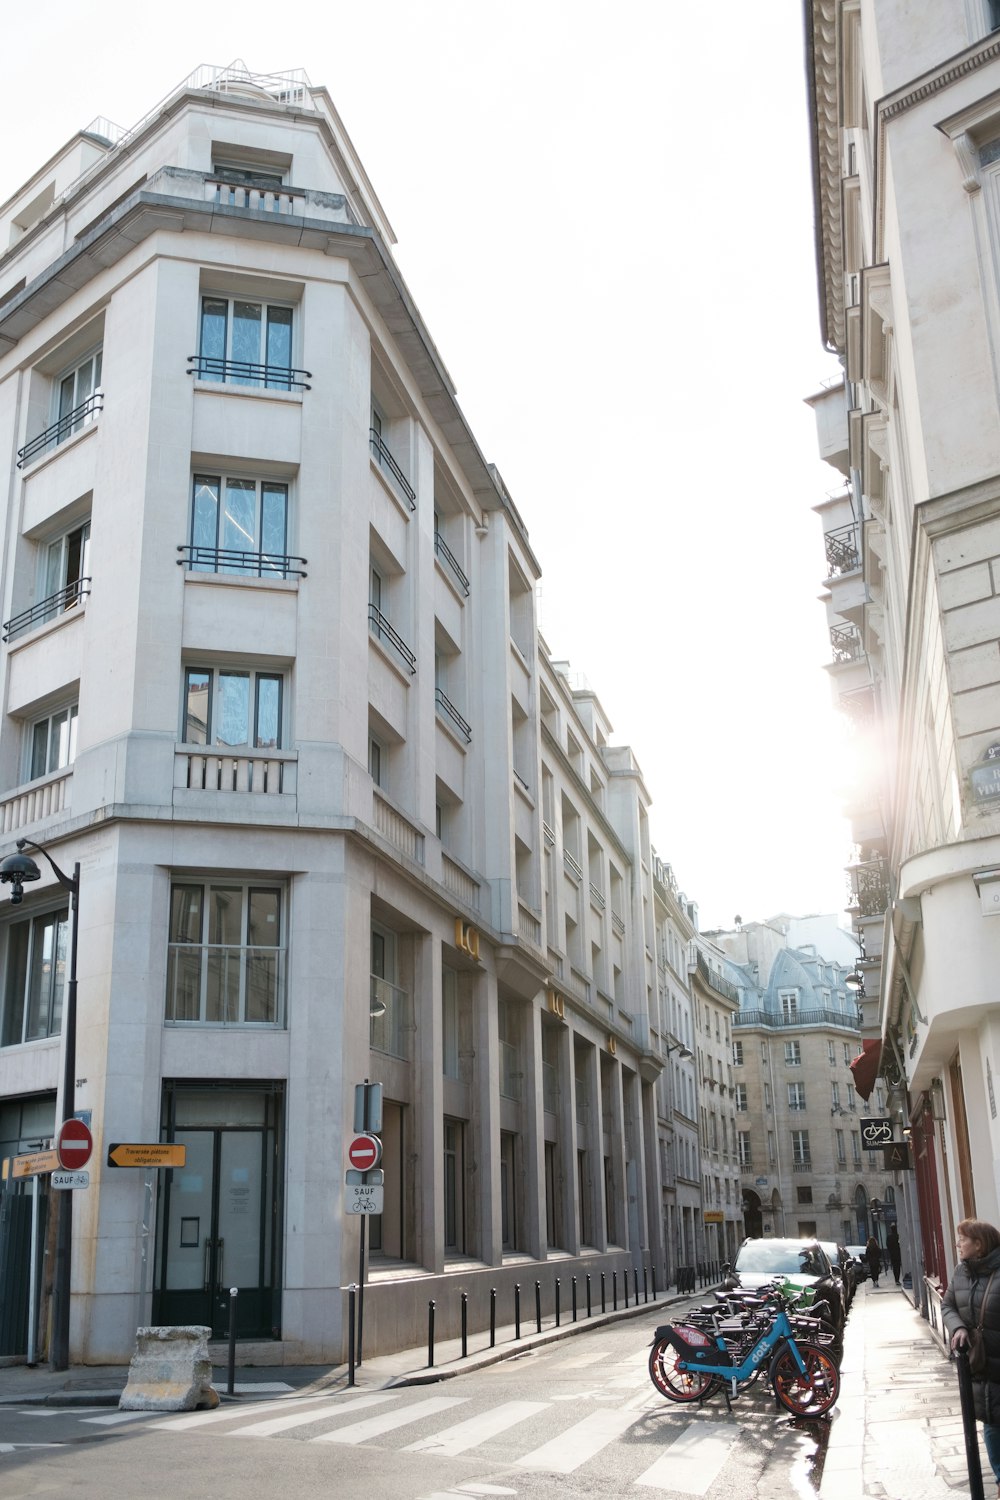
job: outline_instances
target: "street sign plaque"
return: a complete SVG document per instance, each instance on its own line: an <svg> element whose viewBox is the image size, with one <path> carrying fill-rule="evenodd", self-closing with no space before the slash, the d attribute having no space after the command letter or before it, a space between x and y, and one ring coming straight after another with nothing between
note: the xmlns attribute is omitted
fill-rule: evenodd
<svg viewBox="0 0 1000 1500"><path fill-rule="evenodd" d="M51 1179L51 1185L53 1189L84 1189L89 1187L90 1179L89 1172L85 1170L65 1170L61 1171L53 1171Z"/></svg>
<svg viewBox="0 0 1000 1500"><path fill-rule="evenodd" d="M58 1154L55 1150L47 1150L14 1157L12 1161L11 1177L15 1179L29 1177L59 1170L60 1164Z"/></svg>
<svg viewBox="0 0 1000 1500"><path fill-rule="evenodd" d="M66 1171L70 1172L84 1168L89 1160L93 1149L93 1140L89 1127L81 1120L72 1118L65 1121L61 1126L56 1139L56 1149L61 1167Z"/></svg>
<svg viewBox="0 0 1000 1500"><path fill-rule="evenodd" d="M108 1167L120 1167L161 1168L184 1167L186 1163L186 1145L170 1143L113 1143L108 1147L107 1162Z"/></svg>
<svg viewBox="0 0 1000 1500"><path fill-rule="evenodd" d="M862 1117L860 1122L862 1147L866 1150L878 1150L893 1144L893 1130L891 1118Z"/></svg>
<svg viewBox="0 0 1000 1500"><path fill-rule="evenodd" d="M348 1213L356 1215L382 1214L384 1205L384 1186L369 1184L348 1184L345 1189L345 1205Z"/></svg>

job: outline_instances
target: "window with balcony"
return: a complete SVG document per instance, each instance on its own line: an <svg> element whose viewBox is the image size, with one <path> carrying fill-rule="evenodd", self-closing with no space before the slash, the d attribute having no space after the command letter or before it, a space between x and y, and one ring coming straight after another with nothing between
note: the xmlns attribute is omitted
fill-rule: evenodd
<svg viewBox="0 0 1000 1500"><path fill-rule="evenodd" d="M782 1019L785 1024L794 1023L798 1013L798 995L796 991L781 991L779 997L782 1013Z"/></svg>
<svg viewBox="0 0 1000 1500"><path fill-rule="evenodd" d="M368 615L370 632L394 659L402 663L410 675L416 674L416 659L415 655L392 624L389 615L390 578L385 569L372 559L369 570L369 598Z"/></svg>
<svg viewBox="0 0 1000 1500"><path fill-rule="evenodd" d="M177 881L171 886L166 1005L166 1021L171 1024L258 1026L278 1027L284 1024L284 1000L283 891L277 887L238 881L221 880L208 882Z"/></svg>
<svg viewBox="0 0 1000 1500"><path fill-rule="evenodd" d="M102 348L91 349L82 359L77 358L71 368L62 370L54 381L50 424L17 452L17 467L22 467L92 423L103 408L103 392L101 388Z"/></svg>
<svg viewBox="0 0 1000 1500"><path fill-rule="evenodd" d="M68 908L10 924L6 927L6 947L0 1045L8 1047L60 1034L67 961Z"/></svg>
<svg viewBox="0 0 1000 1500"><path fill-rule="evenodd" d="M789 1110L805 1110L806 1106L805 1091L804 1083L795 1082L787 1085L788 1099L788 1106Z"/></svg>
<svg viewBox="0 0 1000 1500"><path fill-rule="evenodd" d="M25 779L32 780L65 768L75 760L77 740L78 704L72 703L33 721L28 728Z"/></svg>
<svg viewBox="0 0 1000 1500"><path fill-rule="evenodd" d="M303 574L304 558L288 556L289 493L287 484L260 479L220 474L195 474L193 481L190 538L182 560L191 572L278 578Z"/></svg>
<svg viewBox="0 0 1000 1500"><path fill-rule="evenodd" d="M37 594L40 601L6 622L3 627L3 639L9 643L21 635L77 606L90 593L90 520L59 536L41 549Z"/></svg>
<svg viewBox="0 0 1000 1500"><path fill-rule="evenodd" d="M294 388L304 388L307 372L292 368L293 310L290 306L232 297L204 296L201 307L199 352L192 362L193 373L203 380L242 386L289 391Z"/></svg>
<svg viewBox="0 0 1000 1500"><path fill-rule="evenodd" d="M398 459L387 441L389 423L383 410L373 399L371 406L369 441L372 458L379 468L390 476L393 488L402 496L411 512L416 511L416 497L415 492Z"/></svg>
<svg viewBox="0 0 1000 1500"><path fill-rule="evenodd" d="M185 669L182 737L185 744L235 748L276 749L283 745L283 674L225 667L191 666Z"/></svg>
<svg viewBox="0 0 1000 1500"><path fill-rule="evenodd" d="M790 1133L791 1137L793 1166L798 1167L808 1166L811 1162L808 1130L795 1130Z"/></svg>
<svg viewBox="0 0 1000 1500"><path fill-rule="evenodd" d="M784 1043L784 1060L786 1066L800 1066L802 1061L801 1054L801 1044L797 1041L793 1041Z"/></svg>

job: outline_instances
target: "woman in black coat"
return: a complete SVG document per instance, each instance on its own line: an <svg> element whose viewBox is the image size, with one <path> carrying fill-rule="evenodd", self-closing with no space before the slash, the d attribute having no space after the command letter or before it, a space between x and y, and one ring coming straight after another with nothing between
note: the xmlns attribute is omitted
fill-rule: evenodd
<svg viewBox="0 0 1000 1500"><path fill-rule="evenodd" d="M985 1377L973 1378L973 1391L976 1415L984 1424L984 1442L998 1485L998 1500L1000 1496L1000 1230L983 1221L965 1219L957 1225L956 1244L960 1258L942 1302L943 1319L953 1351L967 1344L970 1330L976 1329L981 1317L988 1364Z"/></svg>
<svg viewBox="0 0 1000 1500"><path fill-rule="evenodd" d="M881 1250L875 1236L870 1236L867 1242L864 1256L867 1261L871 1278L877 1289L880 1274L882 1261Z"/></svg>

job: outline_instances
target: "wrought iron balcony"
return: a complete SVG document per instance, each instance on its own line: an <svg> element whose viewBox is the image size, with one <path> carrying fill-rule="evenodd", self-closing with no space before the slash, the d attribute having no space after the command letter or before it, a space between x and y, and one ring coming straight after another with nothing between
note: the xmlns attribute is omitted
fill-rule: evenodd
<svg viewBox="0 0 1000 1500"><path fill-rule="evenodd" d="M411 675L416 674L416 658L414 654L375 605L370 603L368 612L370 631L381 641L388 642L403 661Z"/></svg>
<svg viewBox="0 0 1000 1500"><path fill-rule="evenodd" d="M77 580L13 617L2 625L2 641L8 644L21 635L69 610L90 594L91 578L85 577Z"/></svg>
<svg viewBox="0 0 1000 1500"><path fill-rule="evenodd" d="M447 567L464 596L468 597L470 593L470 582L438 530L434 531L434 544L435 554Z"/></svg>
<svg viewBox="0 0 1000 1500"><path fill-rule="evenodd" d="M711 988L721 995L735 1003L739 1002L739 988L712 969L700 951L696 955L696 964L697 972Z"/></svg>
<svg viewBox="0 0 1000 1500"><path fill-rule="evenodd" d="M830 627L830 636L834 663L839 664L862 660L864 656L863 642L859 631L852 625L837 627Z"/></svg>
<svg viewBox="0 0 1000 1500"><path fill-rule="evenodd" d="M450 726L467 744L471 743L472 733L471 727L445 694L441 688L436 688L435 694L437 710Z"/></svg>
<svg viewBox="0 0 1000 1500"><path fill-rule="evenodd" d="M382 439L381 435L373 426L370 430L370 446L373 454L380 467L387 469L391 475L396 485L406 499L411 511L416 511L416 497L414 491L395 458Z"/></svg>
<svg viewBox="0 0 1000 1500"><path fill-rule="evenodd" d="M762 1009L742 1010L732 1017L731 1026L735 1029L741 1027L763 1027L775 1029L789 1028L794 1029L815 1026L829 1027L833 1026L857 1029L856 1008L852 1005L843 1012L830 1008L815 1008L800 1010L790 1015Z"/></svg>
<svg viewBox="0 0 1000 1500"><path fill-rule="evenodd" d="M304 557L185 544L177 546L177 551L182 554L176 561L191 572L285 578L292 576L308 577L304 569L308 561Z"/></svg>
<svg viewBox="0 0 1000 1500"><path fill-rule="evenodd" d="M855 522L825 533L824 538L826 558L830 569L830 576L838 576L861 569L861 559L858 544L858 531Z"/></svg>
<svg viewBox="0 0 1000 1500"><path fill-rule="evenodd" d="M234 385L288 391L293 390L310 390L311 371L257 362L234 360L200 354L188 356L189 366L187 373L208 381Z"/></svg>
<svg viewBox="0 0 1000 1500"><path fill-rule="evenodd" d="M60 443L85 426L93 422L103 409L104 391L99 387L82 403L59 419L18 451L16 467L21 468L51 447Z"/></svg>
<svg viewBox="0 0 1000 1500"><path fill-rule="evenodd" d="M889 874L886 862L881 858L860 861L848 869L850 900L849 910L861 917L880 917L886 910L889 903Z"/></svg>
<svg viewBox="0 0 1000 1500"><path fill-rule="evenodd" d="M851 692L840 694L839 707L858 730L866 728L874 721L876 708L874 690L870 685Z"/></svg>

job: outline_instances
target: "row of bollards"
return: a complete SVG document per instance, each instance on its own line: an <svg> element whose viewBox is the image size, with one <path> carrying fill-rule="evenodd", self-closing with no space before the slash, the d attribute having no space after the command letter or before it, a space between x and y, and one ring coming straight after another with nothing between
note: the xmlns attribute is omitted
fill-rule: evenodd
<svg viewBox="0 0 1000 1500"><path fill-rule="evenodd" d="M643 1265L640 1288L639 1267L633 1267L631 1273L631 1293L634 1306L658 1300L656 1267ZM428 1302L428 1321L427 1328L428 1350L427 1367L434 1368L436 1303L433 1299ZM468 1292L461 1291L461 1357L466 1358L468 1354ZM489 1288L489 1348L496 1347L497 1288ZM556 1276L553 1285L553 1305L554 1327L562 1327L562 1278ZM514 1285L514 1342L520 1341L522 1333L521 1283ZM542 1285L540 1280L534 1280L534 1321L536 1333L542 1333ZM584 1279L586 1318L592 1318L594 1309L594 1288L592 1275L588 1272ZM578 1276L571 1277L570 1298L571 1319L575 1324L579 1319L579 1297ZM611 1272L610 1300L612 1312L619 1308L619 1271ZM600 1312L606 1313L608 1306L607 1272L600 1272ZM624 1307L630 1307L629 1270L621 1272ZM349 1325L353 1328L354 1307L352 1287L349 1305ZM690 1268L692 1276L691 1287L678 1285L678 1290L694 1290L694 1268ZM349 1385L354 1383L353 1360L349 1368Z"/></svg>

